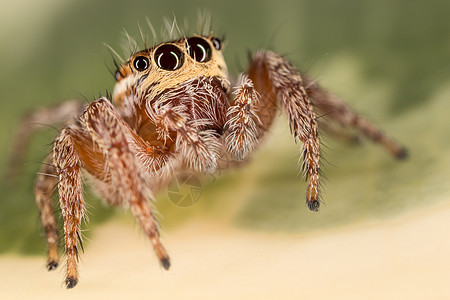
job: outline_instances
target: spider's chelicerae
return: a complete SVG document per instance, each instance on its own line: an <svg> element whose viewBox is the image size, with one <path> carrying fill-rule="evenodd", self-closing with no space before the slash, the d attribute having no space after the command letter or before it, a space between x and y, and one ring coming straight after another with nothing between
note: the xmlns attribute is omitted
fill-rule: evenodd
<svg viewBox="0 0 450 300"><path fill-rule="evenodd" d="M319 209L320 150L319 127L337 133L343 128L353 128L375 142L380 143L397 158L405 158L406 150L384 134L372 124L358 115L338 97L328 92L308 77L302 74L284 57L271 51L259 50L252 57L246 74L235 81L229 77L222 52L222 42L213 35L195 35L163 43L136 53L120 65L115 75L117 82L111 99L103 97L85 106L73 101L30 115L31 120L38 123L69 120L54 142L53 153L48 157L37 178L35 192L48 244L48 271L58 267L58 237L51 197L53 187L57 185L63 218L66 261L66 287L71 288L78 283L77 259L80 236L80 224L85 215L85 205L82 188L82 173L87 176L103 199L113 205L128 205L142 229L149 238L161 265L168 270L170 259L160 240L157 221L151 210L149 201L156 190L166 187L177 171L182 170L203 173L212 173L224 167L220 162L225 161L237 165L256 149L273 123L277 110L282 110L288 119L293 138L301 142L302 169L307 181L306 203L313 212ZM327 117L318 119L319 114Z"/></svg>

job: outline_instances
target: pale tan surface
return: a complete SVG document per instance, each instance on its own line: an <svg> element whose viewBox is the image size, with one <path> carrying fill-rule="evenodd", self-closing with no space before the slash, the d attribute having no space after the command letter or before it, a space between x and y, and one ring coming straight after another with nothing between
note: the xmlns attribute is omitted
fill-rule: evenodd
<svg viewBox="0 0 450 300"><path fill-rule="evenodd" d="M159 267L147 241L137 229L117 222L110 223L98 229L82 257L81 270L81 281L75 289L67 290L62 286L63 273L61 268L53 272L46 272L43 257L25 258L6 256L0 257L0 295L2 299L76 299L257 299L450 299L450 238L450 204L442 204L433 208L373 224L364 224L302 236L259 233L222 228L213 228L211 224L192 224L174 232L164 233L164 239L173 259L172 268L168 273Z"/></svg>

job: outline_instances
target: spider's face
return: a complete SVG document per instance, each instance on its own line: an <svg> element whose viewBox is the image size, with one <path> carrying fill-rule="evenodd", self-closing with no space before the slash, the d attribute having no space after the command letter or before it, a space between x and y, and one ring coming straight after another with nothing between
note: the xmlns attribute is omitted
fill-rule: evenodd
<svg viewBox="0 0 450 300"><path fill-rule="evenodd" d="M184 82L200 77L216 77L221 83L225 90L229 89L227 68L221 50L221 41L213 36L192 36L194 37L184 38L174 41L163 43L151 48L138 52L128 59L124 64L120 66L116 73L117 82L114 89L113 98L114 103L119 106L123 105L127 96L137 97L141 99L145 97L153 98L157 95L169 89L175 88Z"/></svg>

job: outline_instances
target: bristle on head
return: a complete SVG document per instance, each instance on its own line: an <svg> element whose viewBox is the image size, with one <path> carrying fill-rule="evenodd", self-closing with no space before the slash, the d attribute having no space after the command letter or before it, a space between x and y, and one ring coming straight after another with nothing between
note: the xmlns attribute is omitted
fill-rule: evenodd
<svg viewBox="0 0 450 300"><path fill-rule="evenodd" d="M144 20L149 29L141 27L140 23L138 21L138 29L139 35L138 39L140 42L138 43L136 39L124 29L122 36L123 42L121 48L123 55L119 55L113 48L105 44L111 52L123 62L122 56L129 57L141 50L150 48L162 42L178 39L197 34L198 35L208 36L212 34L213 30L212 18L211 13L204 10L199 10L197 14L197 22L195 28L192 28L186 20L183 21L181 28L175 15L170 18L163 18L163 26L158 36L154 26L148 17ZM147 34L148 30L151 34Z"/></svg>

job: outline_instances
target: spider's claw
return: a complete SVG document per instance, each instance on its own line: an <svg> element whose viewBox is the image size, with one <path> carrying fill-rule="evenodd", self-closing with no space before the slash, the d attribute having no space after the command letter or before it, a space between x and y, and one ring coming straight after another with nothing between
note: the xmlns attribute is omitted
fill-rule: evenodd
<svg viewBox="0 0 450 300"><path fill-rule="evenodd" d="M400 160L404 160L408 159L409 155L408 151L407 150L407 149L402 147L399 151L395 153L395 157Z"/></svg>
<svg viewBox="0 0 450 300"><path fill-rule="evenodd" d="M308 208L312 211L317 212L319 211L320 202L318 200L315 200L311 201L307 201Z"/></svg>
<svg viewBox="0 0 450 300"><path fill-rule="evenodd" d="M69 277L65 280L66 286L67 287L65 288L70 289L76 286L78 282L79 281L75 278L71 278Z"/></svg>
<svg viewBox="0 0 450 300"><path fill-rule="evenodd" d="M168 257L166 258L161 259L161 264L165 270L168 270L170 267L170 258Z"/></svg>
<svg viewBox="0 0 450 300"><path fill-rule="evenodd" d="M49 262L47 265L47 270L50 271L55 270L58 266L58 262L52 261L53 262Z"/></svg>

